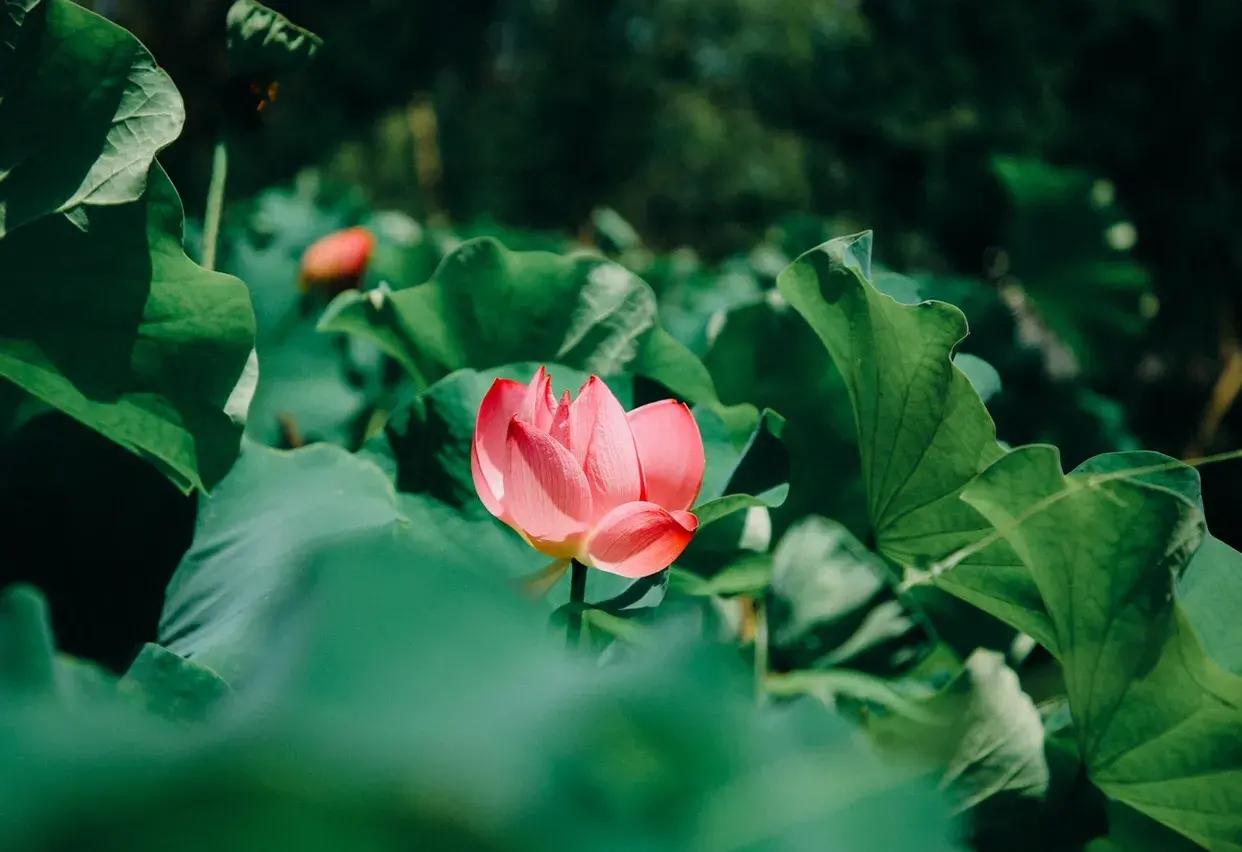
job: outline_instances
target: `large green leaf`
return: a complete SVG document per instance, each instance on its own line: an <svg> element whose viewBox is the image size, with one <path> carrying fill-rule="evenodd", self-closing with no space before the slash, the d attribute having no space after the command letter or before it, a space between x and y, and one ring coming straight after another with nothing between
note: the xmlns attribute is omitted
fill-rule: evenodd
<svg viewBox="0 0 1242 852"><path fill-rule="evenodd" d="M373 460L325 443L288 451L277 450L246 440L241 459L217 489L202 500L194 541L169 584L160 624L160 642L170 651L219 674L230 686L244 686L255 677L269 649L266 639L312 596L323 554L343 548L399 554L402 562L412 567L432 559L470 573L515 578L544 566L548 561L477 505L472 493L460 503L453 501L444 471L412 466L423 488L406 483L409 493L398 493L388 475ZM610 597L627 583L621 580L602 590L597 576L592 593ZM452 443L439 442L437 451L453 457Z"/></svg>
<svg viewBox="0 0 1242 852"><path fill-rule="evenodd" d="M1193 557L1177 577L1177 596L1206 653L1221 667L1242 676L1242 639L1235 628L1235 614L1242 606L1242 554L1209 533L1195 552ZM1202 509L1201 485L1198 471L1191 467L1175 463L1166 455L1147 450L1103 454L1087 460L1072 472L1076 474L1121 474L1176 493Z"/></svg>
<svg viewBox="0 0 1242 852"><path fill-rule="evenodd" d="M444 259L433 277L424 284L393 292L382 289L344 293L333 302L319 324L322 330L360 335L374 341L426 386L455 369L467 367L479 369L526 361L555 362L603 376L631 372L656 380L680 396L693 401L715 399L711 378L693 355L657 325L656 296L644 282L620 266L597 257L509 251L493 238L469 239Z"/></svg>
<svg viewBox="0 0 1242 852"><path fill-rule="evenodd" d="M141 44L125 30L68 0L7 1L3 18L0 95L0 267L6 271L0 293L0 376L155 463L183 490L211 487L236 456L239 429L225 412L244 417L245 393L234 395L251 347L254 322L243 287L232 278L206 273L187 258L182 249L182 211L175 191L153 158L180 133L185 111L174 85Z"/></svg>
<svg viewBox="0 0 1242 852"><path fill-rule="evenodd" d="M9 68L0 48L0 69L8 71L0 77L0 151L0 240L23 225L53 213L70 213L77 224L86 228L99 207L135 202L144 191L155 155L178 136L185 118L182 102L171 80L139 42L125 30L69 0L46 0L36 5L5 0L4 42L12 44L23 60Z"/></svg>
<svg viewBox="0 0 1242 852"><path fill-rule="evenodd" d="M62 216L47 216L0 240L0 266L6 273L0 292L0 375L158 466L182 489L208 488L221 478L236 456L241 428L234 418L245 413L234 394L253 344L254 320L245 286L232 277L203 270L186 256L182 247L182 211L178 195L159 166L155 166L147 192L137 202L98 207L91 214L91 228L84 233Z"/></svg>
<svg viewBox="0 0 1242 852"><path fill-rule="evenodd" d="M877 551L901 565L915 569L981 538L991 530L988 521L960 499L961 488L1004 452L996 439L994 424L966 375L952 361L953 350L966 334L966 319L954 306L932 300L907 306L880 292L869 282L871 236L868 232L831 241L802 255L778 277L778 289L818 335L843 379L852 409L868 510ZM940 578L944 588L1052 646L1054 641L1043 605L1028 573L1003 541L997 541L959 564L952 575Z"/></svg>
<svg viewBox="0 0 1242 852"><path fill-rule="evenodd" d="M391 483L377 466L331 445L316 445L293 451L279 451L246 441L240 462L212 495L203 499L194 541L169 584L160 626L160 642L171 651L215 670L230 684L249 674L262 650L258 639L281 610L287 598L296 597L307 582L307 561L328 542L366 534L384 535L395 526L404 525Z"/></svg>
<svg viewBox="0 0 1242 852"><path fill-rule="evenodd" d="M1031 574L1048 613L1083 760L1090 777L1105 793L1213 849L1242 850L1242 679L1219 668L1203 651L1190 612L1175 595L1175 577L1184 569L1203 536L1202 514L1181 486L1166 488L1168 480L1114 469L1063 476L1055 449L1031 446L1012 452L992 466L964 492L963 498L982 513L1012 545Z"/></svg>
<svg viewBox="0 0 1242 852"><path fill-rule="evenodd" d="M870 234L864 234L832 241L799 257L779 278L780 291L818 334L844 379L854 411L869 513L879 549L899 561L915 561L927 553L925 538L933 533L944 538L946 553L963 535L972 536L985 526L977 515L958 507L960 486L1002 454L991 420L965 375L951 364L952 349L966 336L965 318L955 307L934 301L904 306L869 285Z"/></svg>

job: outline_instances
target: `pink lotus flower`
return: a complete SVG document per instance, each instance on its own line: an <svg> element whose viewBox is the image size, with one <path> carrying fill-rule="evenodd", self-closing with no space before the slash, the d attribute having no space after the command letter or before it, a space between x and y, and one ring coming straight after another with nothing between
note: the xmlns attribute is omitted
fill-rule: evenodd
<svg viewBox="0 0 1242 852"><path fill-rule="evenodd" d="M611 573L636 579L658 572L672 563L688 545L699 523L689 510L701 488L705 464L704 449L697 425L686 405L673 400L654 402L627 413L604 382L592 375L572 401L567 391L558 404L547 372L541 367L529 384L498 378L482 401L476 422L472 451L472 471L476 489L486 509L516 531L537 550L559 559L573 559Z"/></svg>
<svg viewBox="0 0 1242 852"><path fill-rule="evenodd" d="M323 289L335 294L358 286L365 272L375 245L375 237L364 227L352 227L332 233L316 241L304 252L301 263L300 286L304 293L314 289Z"/></svg>

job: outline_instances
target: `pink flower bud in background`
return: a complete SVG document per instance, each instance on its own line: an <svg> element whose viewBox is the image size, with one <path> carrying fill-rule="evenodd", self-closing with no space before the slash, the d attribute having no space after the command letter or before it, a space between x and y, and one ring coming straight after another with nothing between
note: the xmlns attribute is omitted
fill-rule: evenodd
<svg viewBox="0 0 1242 852"><path fill-rule="evenodd" d="M303 253L299 284L301 291L322 290L335 294L358 286L364 274L375 244L375 237L364 227L352 227L327 235L314 243Z"/></svg>
<svg viewBox="0 0 1242 852"><path fill-rule="evenodd" d="M547 372L541 367L529 384L498 378L484 397L477 416L472 451L472 471L477 492L485 507L541 552L560 559L572 558L610 573L637 579L667 568L685 549L697 528L699 519L689 511L701 488L706 463L699 427L686 406L674 400L657 401L627 413L604 382L593 375L572 401L568 392L557 402Z"/></svg>

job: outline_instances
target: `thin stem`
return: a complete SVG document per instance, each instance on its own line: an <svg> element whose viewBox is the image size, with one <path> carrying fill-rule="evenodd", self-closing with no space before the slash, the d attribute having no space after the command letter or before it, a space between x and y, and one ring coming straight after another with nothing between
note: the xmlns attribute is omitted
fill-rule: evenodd
<svg viewBox="0 0 1242 852"><path fill-rule="evenodd" d="M571 607L568 614L567 627L567 645L572 648L580 646L583 621L583 615L581 607L585 602L585 598L587 575L587 566L576 559L572 561L570 591L570 601Z"/></svg>
<svg viewBox="0 0 1242 852"><path fill-rule="evenodd" d="M222 134L214 147L212 168L205 209L203 237L202 266L209 270L215 269L219 234L222 216L228 165L228 154L225 139Z"/></svg>
<svg viewBox="0 0 1242 852"><path fill-rule="evenodd" d="M1183 459L1182 460L1172 459L1166 462L1120 470L1107 473L1089 475L1089 479L1092 486L1120 479L1129 479L1153 473L1163 472L1185 466L1197 468L1234 460L1242 459L1242 449L1235 449L1214 454Z"/></svg>
<svg viewBox="0 0 1242 852"><path fill-rule="evenodd" d="M755 632L753 654L755 699L757 704L761 706L765 703L768 678L769 651L768 630L765 596L761 593L754 600Z"/></svg>
<svg viewBox="0 0 1242 852"><path fill-rule="evenodd" d="M1180 461L1173 459L1161 463L1084 476L1080 479L1067 479L1063 488L1035 502L1002 527L994 527L992 531L974 542L956 551L925 569L908 568L905 579L898 586L898 594L904 594L914 587L932 583L942 574L1016 530L1028 519L1045 510L1081 488L1094 489L1116 480L1128 480L1185 466L1197 468L1224 462L1242 459L1242 448Z"/></svg>

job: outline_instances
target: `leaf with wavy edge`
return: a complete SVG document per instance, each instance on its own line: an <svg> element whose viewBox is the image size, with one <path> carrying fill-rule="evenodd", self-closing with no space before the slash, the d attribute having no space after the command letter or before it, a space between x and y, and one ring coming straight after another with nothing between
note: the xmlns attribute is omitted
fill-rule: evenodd
<svg viewBox="0 0 1242 852"><path fill-rule="evenodd" d="M1016 449L990 467L963 492L963 499L980 512L1013 547L1029 571L1048 613L1083 759L1090 777L1105 793L1212 849L1242 850L1242 679L1219 668L1203 650L1189 612L1175 593L1176 581L1205 536L1202 515L1181 481L1150 468L1124 469L1108 458L1092 466L1098 471L1062 475L1058 452L1049 446ZM1177 472L1177 462L1168 461L1163 468Z"/></svg>
<svg viewBox="0 0 1242 852"><path fill-rule="evenodd" d="M876 550L904 567L919 568L984 537L991 529L986 519L959 499L962 487L1005 452L996 439L994 424L967 376L951 361L955 348L968 332L964 315L952 305L931 300L907 306L878 291L870 282L871 234L867 232L832 240L802 255L778 277L778 290L819 336L845 382L853 412ZM1041 601L1028 573L1003 541L994 541L937 581L947 590L1051 646L1056 643Z"/></svg>
<svg viewBox="0 0 1242 852"><path fill-rule="evenodd" d="M176 190L158 165L152 170L149 191L137 202L97 208L89 231L84 233L59 216L47 216L0 241L0 267L5 273L0 290L0 376L158 466L182 491L210 487L222 477L237 455L242 427L226 413L253 347L254 321L247 288L236 278L202 269L185 254L182 243L183 214Z"/></svg>
<svg viewBox="0 0 1242 852"><path fill-rule="evenodd" d="M241 458L220 487L202 502L193 542L168 585L159 630L160 642L172 652L217 671L230 684L249 676L262 654L262 644L257 638L289 598L297 595L309 581L305 574L308 560L327 543L405 525L392 484L376 465L332 445L318 444L291 451L275 450L247 440Z"/></svg>
<svg viewBox="0 0 1242 852"><path fill-rule="evenodd" d="M615 263L589 255L564 256L542 251L510 251L492 237L467 240L444 259L429 282L402 290L349 291L335 298L320 321L319 330L359 335L377 344L424 386L459 368L482 369L526 361L554 362L604 376L630 372L654 379L685 399L696 402L715 400L715 391L707 370L689 351L658 326L656 297L647 283Z"/></svg>
<svg viewBox="0 0 1242 852"><path fill-rule="evenodd" d="M253 345L254 321L246 288L234 278L203 271L184 254L181 201L154 156L180 133L185 113L179 93L145 48L129 32L68 0L6 0L0 24L0 218L0 376L159 466L181 490L211 487L235 458L247 399L237 389Z"/></svg>
<svg viewBox="0 0 1242 852"><path fill-rule="evenodd" d="M0 88L0 174L0 239L26 224L55 213L68 213L77 227L89 228L89 208L135 202L146 190L148 173L158 152L178 137L184 123L184 107L174 84L139 41L122 28L68 0L46 0L14 18L14 47L24 58Z"/></svg>

